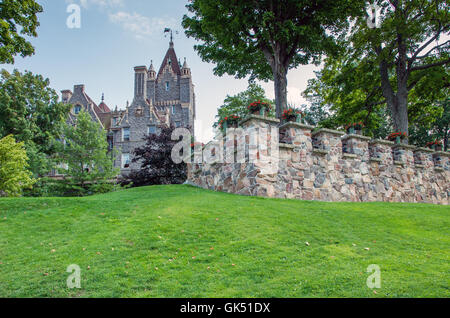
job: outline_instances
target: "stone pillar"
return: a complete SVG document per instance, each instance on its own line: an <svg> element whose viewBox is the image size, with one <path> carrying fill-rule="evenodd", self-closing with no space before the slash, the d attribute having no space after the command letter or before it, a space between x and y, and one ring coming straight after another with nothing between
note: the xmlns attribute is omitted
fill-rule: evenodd
<svg viewBox="0 0 450 318"><path fill-rule="evenodd" d="M399 165L410 167L414 167L414 158L413 151L417 147L413 146L404 144L395 144L392 148L393 154L394 164Z"/></svg>
<svg viewBox="0 0 450 318"><path fill-rule="evenodd" d="M280 131L280 138L284 138L279 142L293 145L294 150L292 153L292 162L308 162L307 157L311 152L313 147L312 142L311 130L315 127L295 122L287 122L279 127Z"/></svg>
<svg viewBox="0 0 450 318"><path fill-rule="evenodd" d="M305 174L309 174L309 169L312 164L312 143L311 130L315 127L295 122L288 122L280 126L280 138L282 138L280 145L280 155L277 191L279 193L283 193L285 194L279 197L296 198L303 199L304 192L302 191Z"/></svg>
<svg viewBox="0 0 450 318"><path fill-rule="evenodd" d="M450 168L450 164L449 160L450 154L449 152L440 151L438 152L433 153L433 158L435 169L435 170L440 171L446 171L448 172Z"/></svg>
<svg viewBox="0 0 450 318"><path fill-rule="evenodd" d="M369 149L370 161L377 162L381 165L385 165L390 166L393 164L392 147L395 142L379 139L369 141Z"/></svg>
<svg viewBox="0 0 450 318"><path fill-rule="evenodd" d="M243 184L248 184L244 179L249 179L250 189L250 193L254 195L272 197L276 195L277 176L279 168L279 132L278 127L279 123L279 119L255 115L249 115L238 124L244 129L246 147L248 150L248 159L246 155L245 171L239 174L237 182Z"/></svg>
<svg viewBox="0 0 450 318"><path fill-rule="evenodd" d="M353 134L348 134L342 138L343 154L344 158L348 154L354 155L364 162L369 162L369 149L368 145L371 138L366 136L359 135Z"/></svg>
<svg viewBox="0 0 450 318"><path fill-rule="evenodd" d="M341 138L345 133L340 131L325 129L318 129L312 133L313 141L313 154L312 152L313 165L308 167L308 170L305 171L305 179L304 183L305 187L305 192L308 188L312 189L313 195L313 199L331 201L339 201L340 197L336 189L332 188L333 183L340 179L340 175L342 170L342 145ZM336 184L337 189L341 186Z"/></svg>
<svg viewBox="0 0 450 318"><path fill-rule="evenodd" d="M419 147L413 150L413 152L415 168L428 170L433 168L434 167L433 156L434 151L432 149Z"/></svg>

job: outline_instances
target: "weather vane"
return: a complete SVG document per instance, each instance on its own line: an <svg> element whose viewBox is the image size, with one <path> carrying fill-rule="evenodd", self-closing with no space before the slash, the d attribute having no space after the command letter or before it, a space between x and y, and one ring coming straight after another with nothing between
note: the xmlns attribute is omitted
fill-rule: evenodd
<svg viewBox="0 0 450 318"><path fill-rule="evenodd" d="M170 42L173 42L173 33L174 31L170 28L166 28L165 27L164 32L166 38L169 32L170 34ZM178 36L179 32L175 30L175 34L177 34Z"/></svg>

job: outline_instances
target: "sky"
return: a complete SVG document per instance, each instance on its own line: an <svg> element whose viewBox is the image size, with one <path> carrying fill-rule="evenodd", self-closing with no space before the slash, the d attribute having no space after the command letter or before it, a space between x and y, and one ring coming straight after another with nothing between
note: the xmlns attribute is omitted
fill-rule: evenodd
<svg viewBox="0 0 450 318"><path fill-rule="evenodd" d="M37 0L43 6L44 12L38 15L40 26L37 31L39 37L30 39L36 51L34 56L24 58L16 57L14 65L0 65L0 67L10 71L17 69L22 72L27 70L50 79L50 86L58 92L65 89L73 89L74 85L85 84L87 93L95 102L100 103L103 92L106 102L110 108L124 109L127 101L132 102L134 90L134 66L149 65L152 59L158 69L169 46L169 39L164 36L163 29L168 27L179 32L174 35L175 52L181 60L186 59L191 70L195 88L197 108L196 139L207 143L214 136L212 126L219 107L227 95L234 95L246 89L248 85L247 79L238 80L231 76L218 77L213 74L214 64L203 62L194 49L197 40L185 36L181 23L183 15L187 13L185 0ZM306 88L308 79L315 78L314 71L319 69L311 64L290 71L288 75L288 102L298 106L307 102L300 95ZM70 4L77 4L80 8L81 28L68 28L67 21L73 11L66 12ZM269 98L274 99L273 82L261 82Z"/></svg>

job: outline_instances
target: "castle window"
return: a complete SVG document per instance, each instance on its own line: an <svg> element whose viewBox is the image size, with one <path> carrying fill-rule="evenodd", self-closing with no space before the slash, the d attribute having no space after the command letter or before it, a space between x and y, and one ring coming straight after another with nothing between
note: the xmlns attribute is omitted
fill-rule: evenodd
<svg viewBox="0 0 450 318"><path fill-rule="evenodd" d="M129 168L131 162L130 159L130 154L128 153L123 153L122 156L122 161L121 159L122 167L123 168Z"/></svg>
<svg viewBox="0 0 450 318"><path fill-rule="evenodd" d="M177 113L176 112L176 106L173 105L171 108L172 115L173 114Z"/></svg>
<svg viewBox="0 0 450 318"><path fill-rule="evenodd" d="M123 128L123 141L130 141L130 128Z"/></svg>
<svg viewBox="0 0 450 318"><path fill-rule="evenodd" d="M176 121L175 124L176 128L182 127L181 126L181 122L180 121Z"/></svg>
<svg viewBox="0 0 450 318"><path fill-rule="evenodd" d="M170 89L170 83L168 82L164 83L166 84L165 87L166 91L169 91Z"/></svg>
<svg viewBox="0 0 450 318"><path fill-rule="evenodd" d="M74 114L78 115L81 111L81 106L80 105L76 105L74 108Z"/></svg>
<svg viewBox="0 0 450 318"><path fill-rule="evenodd" d="M148 127L148 133L151 134L156 134L157 130L156 131L156 126L152 125Z"/></svg>

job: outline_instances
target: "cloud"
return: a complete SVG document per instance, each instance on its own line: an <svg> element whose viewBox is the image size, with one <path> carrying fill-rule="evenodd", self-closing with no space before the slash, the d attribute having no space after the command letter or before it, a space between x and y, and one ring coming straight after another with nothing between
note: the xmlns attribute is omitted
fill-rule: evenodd
<svg viewBox="0 0 450 318"><path fill-rule="evenodd" d="M87 9L90 7L98 7L102 9L108 9L118 7L120 7L124 5L124 0L78 0L80 1L74 0L66 0L66 3L73 3L80 4L83 8Z"/></svg>
<svg viewBox="0 0 450 318"><path fill-rule="evenodd" d="M157 18L155 17L151 18L141 15L137 13L131 13L120 11L116 13L109 14L109 18L111 22L120 25L124 30L129 32L133 34L137 39L143 39L154 35L158 33L162 33L165 27L174 27L176 24L176 20L173 18Z"/></svg>

